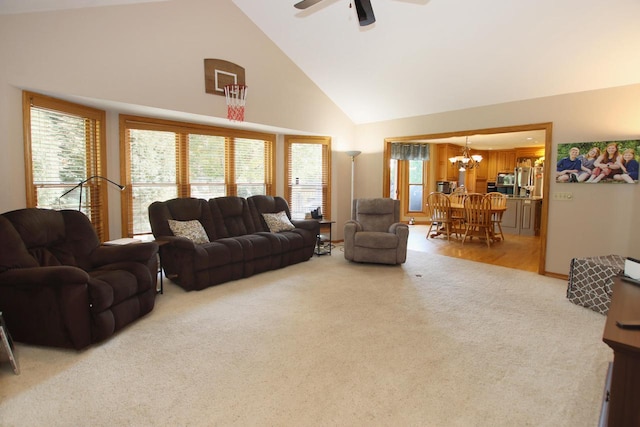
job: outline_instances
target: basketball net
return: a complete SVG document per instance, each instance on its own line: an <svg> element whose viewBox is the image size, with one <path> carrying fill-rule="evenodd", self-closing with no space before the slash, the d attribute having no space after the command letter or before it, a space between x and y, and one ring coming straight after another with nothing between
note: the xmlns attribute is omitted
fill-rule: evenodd
<svg viewBox="0 0 640 427"><path fill-rule="evenodd" d="M224 86L226 101L228 109L227 118L232 121L244 121L244 116L247 92L248 87L245 85L235 84L232 84Z"/></svg>

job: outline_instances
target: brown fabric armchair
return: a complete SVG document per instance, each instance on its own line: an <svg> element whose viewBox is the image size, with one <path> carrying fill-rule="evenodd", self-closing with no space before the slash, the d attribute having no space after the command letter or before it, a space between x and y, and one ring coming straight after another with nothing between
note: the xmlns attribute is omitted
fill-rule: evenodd
<svg viewBox="0 0 640 427"><path fill-rule="evenodd" d="M80 349L104 340L153 309L156 293L158 244L149 242L119 246L102 246L88 218L80 211L27 208L0 214L0 309L15 341L31 344Z"/></svg>
<svg viewBox="0 0 640 427"><path fill-rule="evenodd" d="M344 255L347 260L357 262L392 264L401 264L406 261L408 234L409 234L408 225L399 222L400 212L399 201L388 198L374 198L372 199L356 199L353 203L353 218L345 223L344 232Z"/></svg>

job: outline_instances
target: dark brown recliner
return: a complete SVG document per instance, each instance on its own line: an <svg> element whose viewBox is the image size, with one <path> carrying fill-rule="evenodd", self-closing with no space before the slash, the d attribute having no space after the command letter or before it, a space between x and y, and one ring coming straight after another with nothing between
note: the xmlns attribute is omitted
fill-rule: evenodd
<svg viewBox="0 0 640 427"><path fill-rule="evenodd" d="M156 293L158 244L150 242L118 246L102 246L89 219L80 211L27 208L4 213L0 217L0 310L15 341L31 344L80 349L104 340L153 309Z"/></svg>

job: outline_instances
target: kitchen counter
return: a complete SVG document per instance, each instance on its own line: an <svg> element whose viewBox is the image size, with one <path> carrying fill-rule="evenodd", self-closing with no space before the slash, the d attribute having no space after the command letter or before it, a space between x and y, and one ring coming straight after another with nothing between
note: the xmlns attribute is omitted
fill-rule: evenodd
<svg viewBox="0 0 640 427"><path fill-rule="evenodd" d="M507 195L507 198L514 199L523 199L536 200L540 200L544 199L542 197L524 196Z"/></svg>

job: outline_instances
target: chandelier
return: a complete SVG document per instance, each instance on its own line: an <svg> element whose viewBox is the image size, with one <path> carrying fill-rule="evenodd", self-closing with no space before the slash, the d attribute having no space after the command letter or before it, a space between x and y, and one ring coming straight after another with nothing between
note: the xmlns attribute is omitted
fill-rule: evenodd
<svg viewBox="0 0 640 427"><path fill-rule="evenodd" d="M472 169L479 166L479 164L482 160L482 156L477 154L473 155L470 154L470 149L468 145L468 137L466 137L465 145L462 150L462 154L454 157L449 158L449 160L453 166L459 168L459 171L465 171L468 169Z"/></svg>

